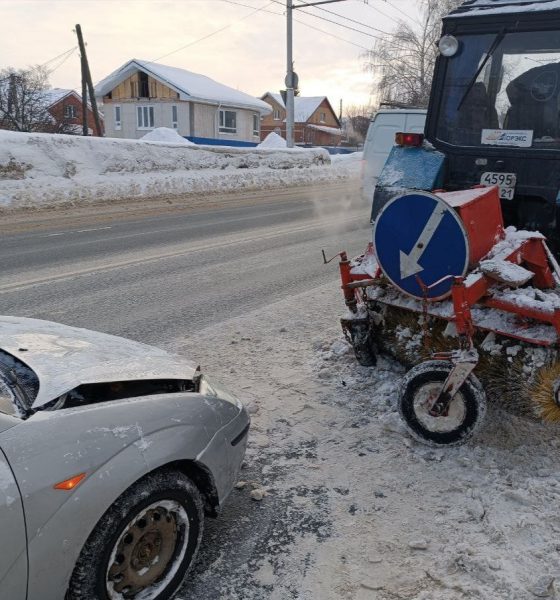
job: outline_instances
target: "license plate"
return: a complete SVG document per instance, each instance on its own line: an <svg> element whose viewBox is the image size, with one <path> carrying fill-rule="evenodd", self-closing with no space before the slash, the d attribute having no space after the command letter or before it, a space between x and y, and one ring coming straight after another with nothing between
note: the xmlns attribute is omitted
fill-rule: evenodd
<svg viewBox="0 0 560 600"><path fill-rule="evenodd" d="M516 174L512 173L494 172L486 172L482 174L480 182L481 184L490 186L497 185L499 188L499 192L500 198L509 200L513 199L516 185Z"/></svg>

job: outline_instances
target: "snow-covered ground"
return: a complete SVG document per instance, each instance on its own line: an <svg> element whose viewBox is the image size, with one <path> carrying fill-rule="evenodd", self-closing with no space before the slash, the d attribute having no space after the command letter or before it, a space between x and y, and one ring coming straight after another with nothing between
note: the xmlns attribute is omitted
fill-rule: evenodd
<svg viewBox="0 0 560 600"><path fill-rule="evenodd" d="M560 572L560 520L559 428L515 417L497 407L490 407L483 430L466 446L443 449L425 447L409 437L400 422L395 405L397 388L404 369L384 358L376 368L359 367L336 321L344 306L337 283L331 283L205 330L185 341L177 340L176 349L193 357L248 402L253 420L246 468L240 488L235 490L222 517L208 528L218 555L201 555L202 566L185 585L179 599L278 600L519 600L555 597ZM259 503L250 497L254 488L268 492Z"/></svg>
<svg viewBox="0 0 560 600"><path fill-rule="evenodd" d="M0 130L0 209L38 208L104 202L113 200L184 196L244 190L250 191L341 180L354 176L359 168L359 161L332 162L324 149L240 148L199 146L181 141L159 141L174 139L172 129L171 133L154 131L152 136L156 140L128 140L45 134L26 134Z"/></svg>

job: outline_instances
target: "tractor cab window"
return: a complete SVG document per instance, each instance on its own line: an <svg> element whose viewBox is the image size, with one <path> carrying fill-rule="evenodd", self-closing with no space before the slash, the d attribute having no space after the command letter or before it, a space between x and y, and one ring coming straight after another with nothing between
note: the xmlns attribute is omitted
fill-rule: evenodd
<svg viewBox="0 0 560 600"><path fill-rule="evenodd" d="M458 146L510 146L560 149L560 32L529 32L498 34L477 34L457 36L460 42L459 52L453 57L446 59L446 72L440 101L436 135L439 140Z"/></svg>

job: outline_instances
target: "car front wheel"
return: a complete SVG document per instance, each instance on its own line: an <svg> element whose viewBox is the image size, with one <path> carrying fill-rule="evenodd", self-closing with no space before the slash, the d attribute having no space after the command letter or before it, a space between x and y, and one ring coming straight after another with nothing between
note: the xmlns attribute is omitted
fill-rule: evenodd
<svg viewBox="0 0 560 600"><path fill-rule="evenodd" d="M203 502L198 489L186 476L173 471L162 471L147 475L122 494L101 518L82 550L72 575L66 600L131 600L145 598L152 600L168 600L177 591L196 556L203 532Z"/></svg>

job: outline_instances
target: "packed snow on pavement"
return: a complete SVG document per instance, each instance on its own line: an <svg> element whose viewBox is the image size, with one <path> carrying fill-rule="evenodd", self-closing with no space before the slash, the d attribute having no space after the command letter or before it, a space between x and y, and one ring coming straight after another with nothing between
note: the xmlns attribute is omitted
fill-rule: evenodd
<svg viewBox="0 0 560 600"><path fill-rule="evenodd" d="M359 170L359 162L332 163L326 150L321 148L303 149L273 148L237 148L221 146L200 146L176 139L178 135L173 130L155 131L141 140L126 140L63 135L35 134L0 131L0 210L77 205L115 200L187 196L243 190L251 191L342 180L356 176Z"/></svg>
<svg viewBox="0 0 560 600"><path fill-rule="evenodd" d="M204 330L187 340L177 340L173 348L198 360L246 401L252 414L252 429L245 469L219 520L209 523L198 565L178 598L245 600L342 600L526 600L553 597L560 586L560 521L557 508L560 497L560 472L557 466L560 428L514 416L502 407L491 406L482 431L464 447L429 448L408 437L396 410L396 394L404 369L383 357L376 368L359 367L337 321L344 305L335 277L332 283Z"/></svg>

